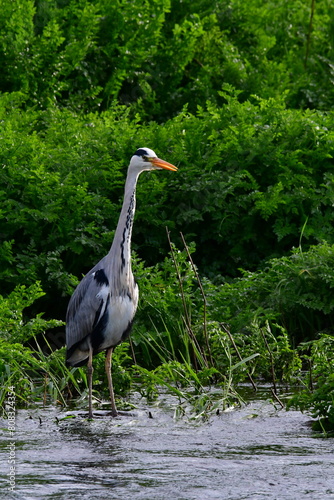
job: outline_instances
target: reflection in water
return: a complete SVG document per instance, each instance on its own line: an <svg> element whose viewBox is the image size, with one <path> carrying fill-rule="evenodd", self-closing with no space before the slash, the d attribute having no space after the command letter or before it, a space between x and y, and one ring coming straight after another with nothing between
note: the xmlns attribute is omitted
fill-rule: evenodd
<svg viewBox="0 0 334 500"><path fill-rule="evenodd" d="M333 462L334 440L314 438L310 429L306 424L308 417L298 412L277 411L270 403L256 401L239 410L220 414L203 423L173 419L172 401L167 404L149 408L154 418L148 418L148 409L138 410L132 415L116 418L105 416L90 422L77 413L77 418L61 419L67 414L55 408L32 410L19 410L16 421L16 481L15 492L12 496L6 491L8 470L6 444L6 431L2 432L0 444L1 498L36 499L103 499L190 500L217 499L222 500L261 499L294 500L307 498L317 500L334 498Z"/></svg>

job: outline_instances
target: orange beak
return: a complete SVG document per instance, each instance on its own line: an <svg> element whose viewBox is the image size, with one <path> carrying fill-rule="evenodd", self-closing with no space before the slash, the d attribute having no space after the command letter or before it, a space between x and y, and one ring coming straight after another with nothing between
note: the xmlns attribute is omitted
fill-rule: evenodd
<svg viewBox="0 0 334 500"><path fill-rule="evenodd" d="M148 158L148 159L153 165L157 167L162 168L173 171L177 171L178 169L177 167L161 159L157 158L153 157L155 158Z"/></svg>

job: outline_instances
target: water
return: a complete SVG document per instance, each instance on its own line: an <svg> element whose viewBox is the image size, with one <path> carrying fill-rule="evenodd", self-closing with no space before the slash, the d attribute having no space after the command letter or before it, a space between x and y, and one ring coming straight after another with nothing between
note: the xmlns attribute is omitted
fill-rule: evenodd
<svg viewBox="0 0 334 500"><path fill-rule="evenodd" d="M175 420L172 408L173 401L161 401L155 406L143 406L130 415L113 418L105 415L90 422L77 412L67 413L54 407L30 410L19 410L16 415L15 450L15 492L8 492L8 432L2 429L0 445L0 498L27 500L46 499L205 500L234 500L251 499L302 500L307 499L318 500L334 498L334 439L316 438L308 424L310 418L296 411L277 410L270 402L254 401L243 408L213 416L208 421L194 422L186 418ZM75 413L77 418L61 420L65 415ZM8 428L4 420L0 427Z"/></svg>

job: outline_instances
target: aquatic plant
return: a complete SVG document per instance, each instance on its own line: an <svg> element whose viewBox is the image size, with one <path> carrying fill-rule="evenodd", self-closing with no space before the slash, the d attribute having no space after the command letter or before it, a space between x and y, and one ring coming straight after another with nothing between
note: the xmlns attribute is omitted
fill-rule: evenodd
<svg viewBox="0 0 334 500"><path fill-rule="evenodd" d="M301 391L294 395L288 403L288 407L298 409L309 412L316 420L312 424L314 429L320 431L326 435L334 435L334 365L333 361L334 357L334 337L322 332L318 339L301 344L298 349L307 369L303 379L304 387Z"/></svg>
<svg viewBox="0 0 334 500"><path fill-rule="evenodd" d="M33 318L24 318L24 310L30 306L38 299L44 295L39 282L28 287L24 286L18 286L5 298L0 295L0 377L1 381L0 398L0 404L2 405L6 397L8 387L15 387L15 393L19 403L33 402L40 397L41 392L38 387L46 374L49 373L50 360L30 346L29 342L33 340L35 336L45 332L49 329L62 326L64 322L57 320L44 320L41 313ZM35 380L38 380L37 386Z"/></svg>

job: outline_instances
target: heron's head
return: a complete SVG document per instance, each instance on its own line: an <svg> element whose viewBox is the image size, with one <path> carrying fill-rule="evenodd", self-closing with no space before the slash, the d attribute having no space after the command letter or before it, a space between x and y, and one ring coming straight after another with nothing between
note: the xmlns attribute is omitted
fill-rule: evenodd
<svg viewBox="0 0 334 500"><path fill-rule="evenodd" d="M134 169L138 169L139 174L142 171L148 170L165 169L173 171L178 171L177 167L157 157L154 151L146 147L144 148L139 148L132 157L130 163L129 168Z"/></svg>

